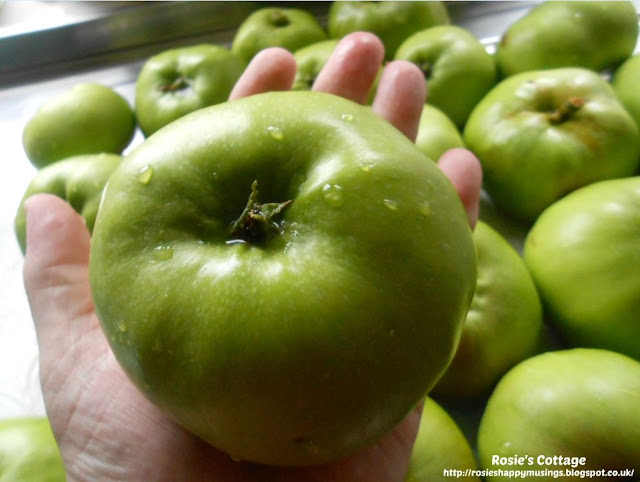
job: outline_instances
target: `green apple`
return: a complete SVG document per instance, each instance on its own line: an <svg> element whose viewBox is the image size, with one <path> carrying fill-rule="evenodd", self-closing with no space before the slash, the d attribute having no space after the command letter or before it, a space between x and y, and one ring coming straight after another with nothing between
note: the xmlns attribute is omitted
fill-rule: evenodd
<svg viewBox="0 0 640 482"><path fill-rule="evenodd" d="M121 155L111 154L90 154L71 157L42 168L34 176L28 186L20 202L14 222L14 228L18 242L23 253L26 249L26 214L23 203L31 196L40 193L47 193L55 195L67 201L84 219L90 232L92 232L104 187L112 173L122 160Z"/></svg>
<svg viewBox="0 0 640 482"><path fill-rule="evenodd" d="M636 54L624 62L615 72L612 82L613 87L619 99L634 119L640 129L640 92L638 88L640 84L640 54Z"/></svg>
<svg viewBox="0 0 640 482"><path fill-rule="evenodd" d="M136 126L133 110L126 100L111 88L96 83L82 83L46 101L25 125L23 132L23 145L28 158L35 167L39 168L59 160L81 154L108 153L120 154L132 140Z"/></svg>
<svg viewBox="0 0 640 482"><path fill-rule="evenodd" d="M152 136L124 159L107 184L92 239L90 278L97 313L117 359L140 390L194 434L238 459L274 465L304 465L331 461L373 442L402 420L435 383L452 358L475 285L476 265L472 234L460 200L450 181L413 143L369 108L333 95L316 92L294 91L266 93L208 108L186 116Z"/></svg>
<svg viewBox="0 0 640 482"><path fill-rule="evenodd" d="M496 51L496 62L502 75L507 76L526 71L565 67L582 67L598 71L617 66L632 54L638 38L638 15L632 1L547 1L534 6L529 12L509 26L503 35Z"/></svg>
<svg viewBox="0 0 640 482"><path fill-rule="evenodd" d="M462 127L475 106L496 83L497 79L494 59L476 37L470 32L462 27L451 25L439 25L419 31L405 39L396 52L395 59L411 61L419 67L424 74L428 92L427 103L439 108L458 126Z"/></svg>
<svg viewBox="0 0 640 482"><path fill-rule="evenodd" d="M542 308L536 288L520 254L499 234L487 224L479 220L474 231L474 237L477 253L478 273L476 289L464 326L461 339L454 359L431 392L434 396L452 399L465 399L476 398L487 393L509 369L521 361L535 354L539 347L542 330Z"/></svg>
<svg viewBox="0 0 640 482"><path fill-rule="evenodd" d="M526 237L533 223L526 222L522 222L511 217L498 208L488 195L484 189L481 193L479 209L479 219L487 224L501 235L517 252L522 253Z"/></svg>
<svg viewBox="0 0 640 482"><path fill-rule="evenodd" d="M231 49L234 54L248 62L260 51L268 47L281 47L293 52L305 46L327 39L327 35L317 19L309 11L298 8L264 7L250 14L238 28L233 39Z"/></svg>
<svg viewBox="0 0 640 482"><path fill-rule="evenodd" d="M494 87L480 102L473 111L463 132L464 144L478 156L483 168L484 186L491 198L503 211L517 219L531 222L548 206L566 194L582 186L601 180L633 175L640 161L640 135L634 121L618 100L610 84L594 71L577 68L564 68L521 73L507 78Z"/></svg>
<svg viewBox="0 0 640 482"><path fill-rule="evenodd" d="M462 475L465 470L478 470L478 464L467 439L451 416L436 402L427 396L422 413L419 430L413 448L405 482L434 482L451 480L459 471ZM482 480L476 475L464 479L478 482ZM447 471L451 471L451 475L446 475Z"/></svg>
<svg viewBox="0 0 640 482"><path fill-rule="evenodd" d="M569 342L574 345L604 348L620 352L640 360L640 176L622 179L603 181L578 190L550 206L538 219L526 239L524 257L550 318Z"/></svg>
<svg viewBox="0 0 640 482"><path fill-rule="evenodd" d="M385 45L385 57L389 60L393 58L397 49L406 38L417 32L436 25L449 24L450 20L445 3L438 1L410 1L406 2L388 1L367 2L353 1L334 1L329 8L327 24L328 33L331 38L341 38L350 33L358 31L366 31L376 34Z"/></svg>
<svg viewBox="0 0 640 482"><path fill-rule="evenodd" d="M417 147L427 155L432 160L437 161L443 153L450 149L455 148L464 147L464 142L461 134L457 127L446 114L439 109L425 103L421 114L418 131L415 143Z"/></svg>
<svg viewBox="0 0 640 482"><path fill-rule="evenodd" d="M65 470L58 446L50 427L48 418L40 416L9 417L0 421L0 482L62 482L66 480Z"/></svg>
<svg viewBox="0 0 640 482"><path fill-rule="evenodd" d="M329 59L339 42L339 39L328 39L308 45L299 49L294 52L294 57L296 61L297 67L296 75L292 87L293 90L310 90L318 75Z"/></svg>
<svg viewBox="0 0 640 482"><path fill-rule="evenodd" d="M547 476L537 476L536 480L548 481L557 480L556 474L562 470L562 480L579 481L588 478L606 480L602 474L597 478L592 471L589 476L586 471L617 470L640 470L640 411L638 407L638 395L640 391L640 363L621 354L599 349L577 348L543 353L521 362L503 377L489 399L480 423L478 437L478 454L481 468L494 471L532 470L547 471ZM516 476L498 473L487 476L487 482L510 480ZM572 475L566 474L566 469L577 471Z"/></svg>
<svg viewBox="0 0 640 482"><path fill-rule="evenodd" d="M211 44L202 44L193 46L169 49L150 57L144 64L137 78L135 96L135 111L138 123L146 137L180 117L201 108L226 101L233 87L243 72L246 66L245 62L232 53L225 47Z"/></svg>

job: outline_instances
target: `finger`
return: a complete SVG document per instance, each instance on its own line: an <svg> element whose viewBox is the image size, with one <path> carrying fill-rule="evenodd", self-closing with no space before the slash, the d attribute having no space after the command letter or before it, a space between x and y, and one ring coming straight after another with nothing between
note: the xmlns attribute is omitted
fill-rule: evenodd
<svg viewBox="0 0 640 482"><path fill-rule="evenodd" d="M384 55L384 46L378 37L368 32L355 32L344 37L339 43L314 82L312 90L334 94L362 104L366 102L372 85L381 66Z"/></svg>
<svg viewBox="0 0 640 482"><path fill-rule="evenodd" d="M55 360L86 334L99 328L90 292L88 268L90 236L83 219L64 200L49 194L39 194L31 197L25 203L27 218L27 243L23 271L25 287L36 331L42 365L48 365L48 360Z"/></svg>
<svg viewBox="0 0 640 482"><path fill-rule="evenodd" d="M292 54L283 48L274 47L261 50L251 61L235 85L228 99L232 100L257 94L272 91L282 91L289 90L293 83L296 72L296 63Z"/></svg>
<svg viewBox="0 0 640 482"><path fill-rule="evenodd" d="M480 200L482 184L482 169L479 161L475 155L466 149L459 148L455 148L447 151L441 156L438 162L439 166L455 187L465 208L472 229L475 228L478 218Z"/></svg>
<svg viewBox="0 0 640 482"><path fill-rule="evenodd" d="M382 73L372 108L379 115L387 120L414 142L417 136L418 128L423 106L426 100L426 86L423 74L415 64L407 61L393 61L386 65Z"/></svg>

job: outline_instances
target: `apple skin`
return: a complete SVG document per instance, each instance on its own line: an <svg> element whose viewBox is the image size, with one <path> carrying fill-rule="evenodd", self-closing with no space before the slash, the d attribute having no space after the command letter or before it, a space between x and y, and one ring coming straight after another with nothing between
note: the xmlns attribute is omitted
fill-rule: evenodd
<svg viewBox="0 0 640 482"><path fill-rule="evenodd" d="M200 110L181 119L152 136L125 158L108 183L93 233L90 266L90 280L97 314L117 359L140 390L191 432L237 459L273 465L298 466L333 461L373 442L401 421L435 383L452 358L475 286L476 262L471 232L461 201L449 180L413 143L369 108L330 94L300 91L265 93ZM244 210L255 180L262 203L290 203L266 240L256 242L229 232Z"/></svg>
<svg viewBox="0 0 640 482"><path fill-rule="evenodd" d="M632 54L638 38L638 14L633 3L629 1L547 1L534 6L526 15L510 25L502 37L495 54L498 68L503 77L526 71L567 67L581 67L598 71L617 66Z"/></svg>
<svg viewBox="0 0 640 482"><path fill-rule="evenodd" d="M397 49L407 37L419 31L436 25L449 24L450 20L445 3L438 1L413 1L407 2L385 1L371 2L349 1L338 1L332 3L329 9L327 27L330 38L341 38L350 33L358 31L366 31L371 32L378 36L385 46L385 58L389 60L393 59Z"/></svg>
<svg viewBox="0 0 640 482"><path fill-rule="evenodd" d="M497 82L495 61L476 37L470 32L462 27L451 25L439 25L418 32L405 39L394 55L396 60L407 60L417 65L424 74L428 92L427 103L439 108L459 127L463 126L474 107Z"/></svg>
<svg viewBox="0 0 640 482"><path fill-rule="evenodd" d="M210 44L202 44L192 46L169 49L152 56L144 64L137 78L135 96L135 111L138 123L143 133L147 136L180 117L198 109L226 101L233 87L246 67L246 63L224 47Z"/></svg>
<svg viewBox="0 0 640 482"><path fill-rule="evenodd" d="M461 339L454 359L431 392L432 396L450 399L467 399L476 398L486 394L511 367L536 353L540 344L543 324L541 303L535 286L520 254L497 232L484 222L478 221L474 231L474 240L477 252L478 272L476 290L464 325Z"/></svg>
<svg viewBox="0 0 640 482"><path fill-rule="evenodd" d="M464 147L464 142L461 134L457 127L446 114L439 109L428 104L425 104L422 111L415 143L418 148L422 151L431 159L437 161L443 153L452 148L460 148Z"/></svg>
<svg viewBox="0 0 640 482"><path fill-rule="evenodd" d="M53 194L67 201L84 219L90 232L92 231L99 206L103 189L112 173L122 160L121 155L111 154L89 154L68 158L42 168L35 174L24 193L15 216L14 225L17 240L23 253L26 249L26 214L23 203L31 196L38 193L46 193Z"/></svg>
<svg viewBox="0 0 640 482"><path fill-rule="evenodd" d="M620 101L631 115L635 121L637 126L640 128L640 94L638 91L638 85L640 85L640 54L636 54L625 61L616 71L612 80L612 85Z"/></svg>
<svg viewBox="0 0 640 482"><path fill-rule="evenodd" d="M38 169L59 160L81 154L109 153L120 154L129 144L133 137L136 125L133 110L125 99L109 87L94 83L80 83L70 89L47 100L25 125L22 139L25 152L30 161Z"/></svg>
<svg viewBox="0 0 640 482"><path fill-rule="evenodd" d="M295 8L266 7L257 10L248 16L238 28L232 42L231 48L232 52L247 63L260 51L268 47L281 47L293 53L303 47L327 39L327 34L318 21L311 13L303 9Z"/></svg>
<svg viewBox="0 0 640 482"><path fill-rule="evenodd" d="M478 470L478 464L467 439L454 420L440 405L428 396L425 401L421 417L419 430L413 447L405 482L435 482L451 480L450 476L444 476L444 469L453 469L463 471L467 469ZM480 482L480 477L466 477L465 480Z"/></svg>
<svg viewBox="0 0 640 482"><path fill-rule="evenodd" d="M483 168L484 187L494 203L508 215L522 221L533 222L545 208L571 191L596 181L633 175L640 161L640 135L634 121L618 100L610 84L593 71L577 68L567 68L527 72L512 76L500 82L481 100L472 113L464 129L463 136L466 146L478 156Z"/></svg>
<svg viewBox="0 0 640 482"><path fill-rule="evenodd" d="M16 481L25 482L64 482L66 478L65 469L58 447L47 418L42 416L20 416L0 420L0 479L4 482Z"/></svg>
<svg viewBox="0 0 640 482"><path fill-rule="evenodd" d="M620 352L640 361L640 259L638 247L640 243L640 176L604 181L580 189L560 200L545 210L530 231L525 241L524 258L552 322L572 345L604 348Z"/></svg>
<svg viewBox="0 0 640 482"><path fill-rule="evenodd" d="M480 423L478 437L478 451L480 464L483 469L560 470L571 467L556 465L540 465L537 460L539 456L585 457L585 464L578 466L576 470L631 469L640 470L640 413L637 396L640 391L640 363L621 354L599 349L576 348L544 353L521 362L504 376L490 397ZM532 457L523 465L516 466L492 465L493 456L511 457L516 456ZM510 480L505 476L488 476L487 482ZM564 476L565 480L574 481L585 480L577 476ZM544 481L558 480L549 476L535 479Z"/></svg>

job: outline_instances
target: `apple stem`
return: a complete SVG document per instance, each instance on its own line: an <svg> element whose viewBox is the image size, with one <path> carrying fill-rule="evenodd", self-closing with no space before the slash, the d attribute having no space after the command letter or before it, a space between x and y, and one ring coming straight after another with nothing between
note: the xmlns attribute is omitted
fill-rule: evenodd
<svg viewBox="0 0 640 482"><path fill-rule="evenodd" d="M281 226L273 219L294 201L290 200L279 203L266 203L260 204L258 201L258 181L254 180L251 187L251 193L244 209L240 216L232 223L230 231L230 238L235 240L239 239L252 244L259 244L264 243L272 234L281 234Z"/></svg>
<svg viewBox="0 0 640 482"><path fill-rule="evenodd" d="M554 111L549 113L549 119L552 124L559 124L564 122L568 120L581 108L585 105L586 101L582 98L570 98L564 102Z"/></svg>
<svg viewBox="0 0 640 482"><path fill-rule="evenodd" d="M165 85L161 88L161 92L171 92L183 89L189 85L187 79L183 76L179 76L171 84Z"/></svg>

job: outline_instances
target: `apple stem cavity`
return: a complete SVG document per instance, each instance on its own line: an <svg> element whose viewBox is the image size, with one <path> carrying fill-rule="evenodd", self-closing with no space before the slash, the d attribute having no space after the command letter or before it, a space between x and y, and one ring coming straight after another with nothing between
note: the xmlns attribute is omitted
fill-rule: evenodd
<svg viewBox="0 0 640 482"><path fill-rule="evenodd" d="M274 10L271 14L271 22L273 26L280 27L287 27L290 23L289 17L285 13L280 10Z"/></svg>
<svg viewBox="0 0 640 482"><path fill-rule="evenodd" d="M433 66L431 62L425 61L420 65L420 69L422 72L424 77L427 81L431 78L432 74Z"/></svg>
<svg viewBox="0 0 640 482"><path fill-rule="evenodd" d="M572 118L586 103L585 99L581 98L574 98L569 99L565 101L554 111L550 112L548 117L550 122L555 125L562 123Z"/></svg>
<svg viewBox="0 0 640 482"><path fill-rule="evenodd" d="M178 76L174 81L167 85L162 86L161 91L164 92L172 92L185 89L189 86L187 79L183 76Z"/></svg>
<svg viewBox="0 0 640 482"><path fill-rule="evenodd" d="M250 244L258 245L263 244L274 235L281 235L281 225L273 219L279 215L293 202L292 200L276 203L264 203L262 204L258 202L258 181L254 180L251 187L251 193L244 209L240 216L232 223L230 231L230 239L235 241L240 240Z"/></svg>

